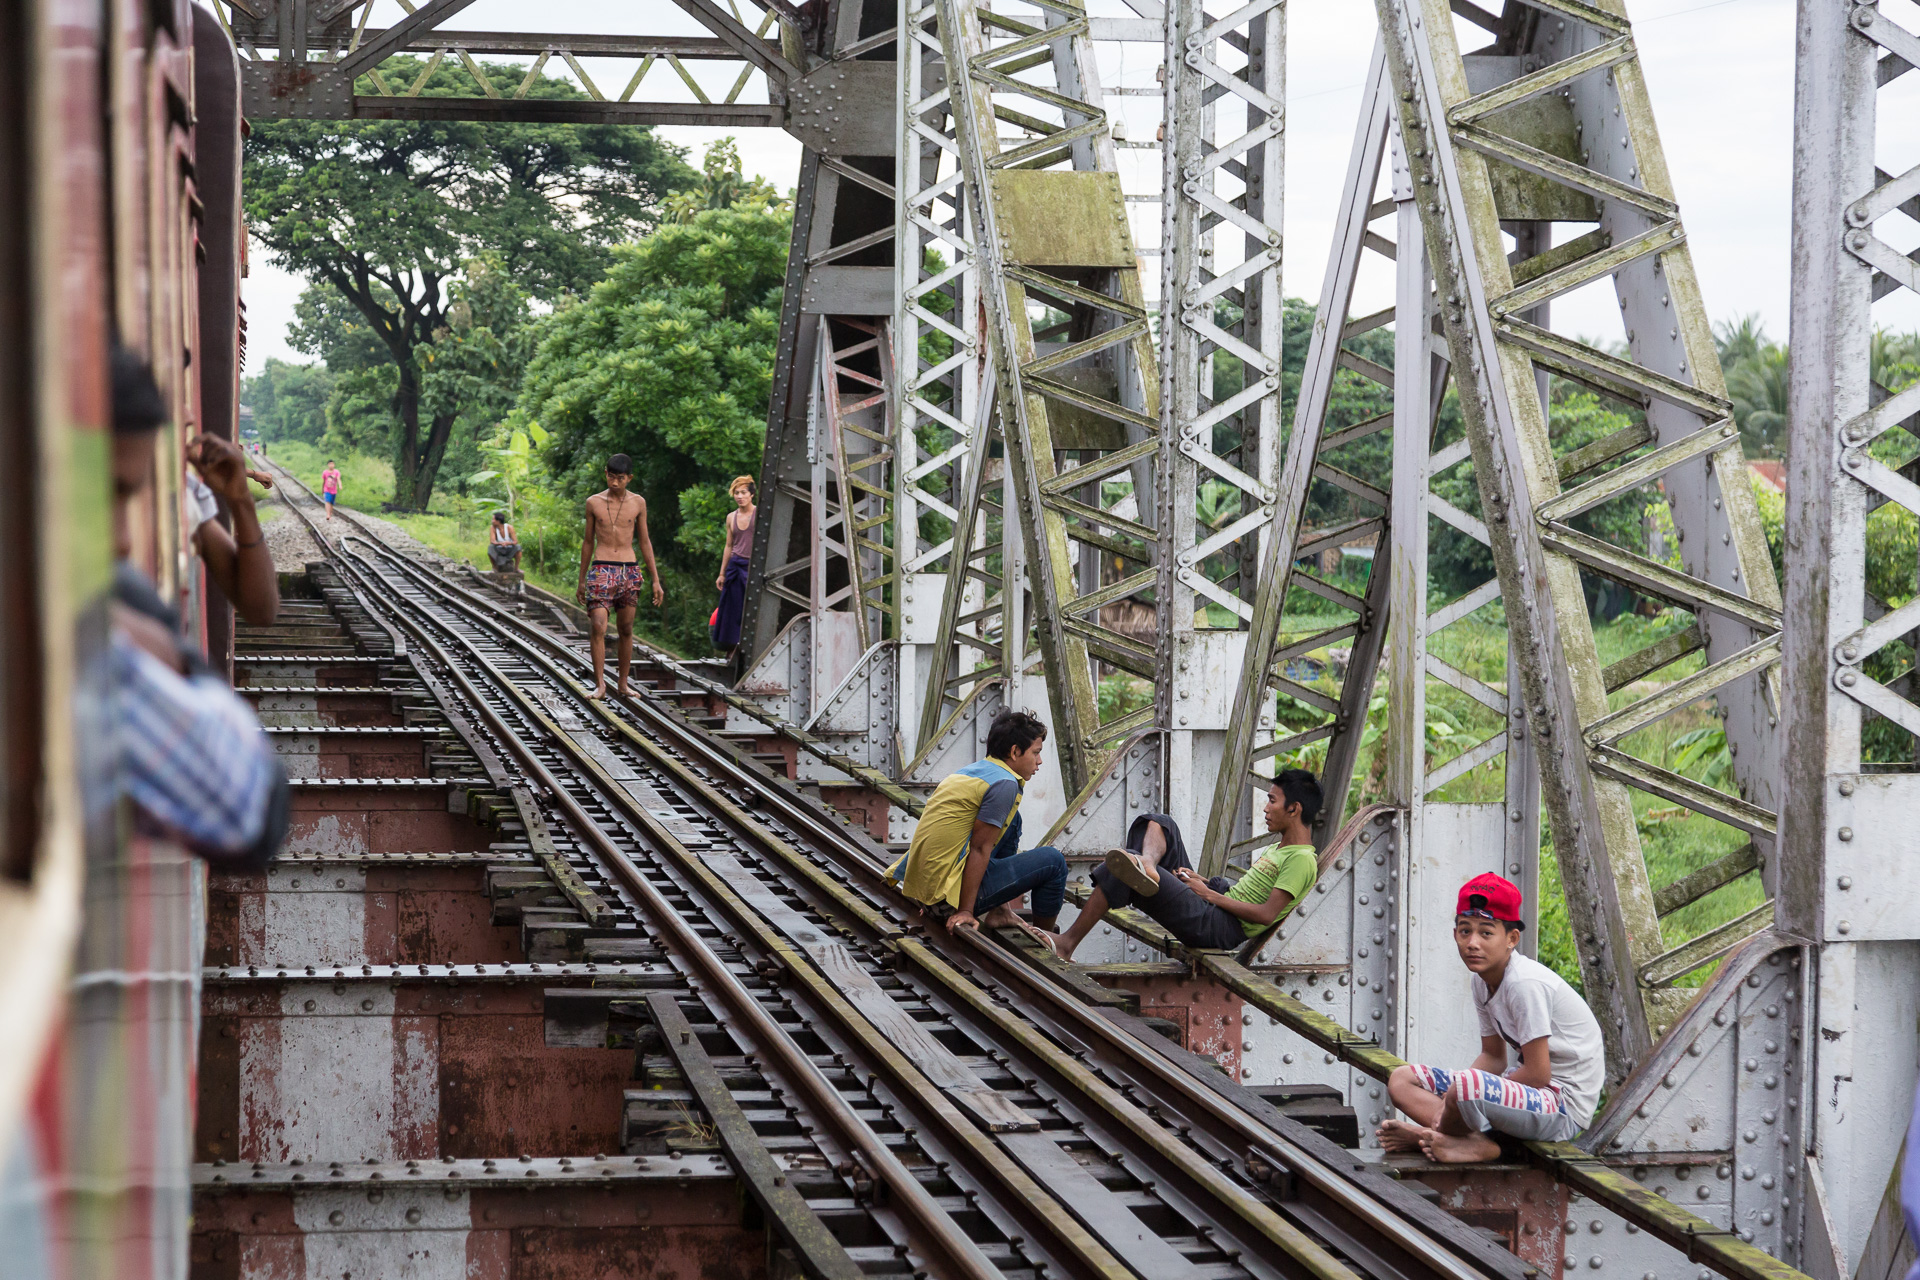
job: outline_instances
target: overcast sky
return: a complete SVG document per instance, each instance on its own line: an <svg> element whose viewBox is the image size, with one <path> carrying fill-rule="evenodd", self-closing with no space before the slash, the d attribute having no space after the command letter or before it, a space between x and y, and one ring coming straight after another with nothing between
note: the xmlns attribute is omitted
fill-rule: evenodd
<svg viewBox="0 0 1920 1280"><path fill-rule="evenodd" d="M1794 5L1791 0L1650 0L1631 4L1635 33L1710 316L1718 320L1757 312L1773 336L1784 340L1787 331ZM1311 298L1318 292L1374 31L1371 8L1358 0L1292 0L1289 16L1285 285L1288 294ZM302 282L274 268L256 245L247 290L250 372L270 357L305 359L287 347L284 333ZM553 15L549 30L666 32L689 21L667 6L584 0L554 0L540 9ZM801 148L780 130L735 131L746 166L788 189L795 181ZM1601 337L1618 318L1608 290L1590 290L1556 306L1556 326ZM513 0L478 0L457 22L464 29L527 29L524 6ZM1124 59L1106 59L1107 84L1150 84L1158 61L1146 46L1134 46ZM1159 109L1157 98L1117 99L1129 116L1128 137L1151 140ZM706 144L728 130L667 127L659 132L699 156ZM659 65L638 96L681 97L686 93ZM1140 190L1137 175L1158 167L1157 154L1134 150L1123 177L1129 190ZM1157 208L1136 205L1135 232L1143 245L1158 241ZM589 62L589 74L618 88L633 67ZM1391 301L1383 294L1355 300L1358 314ZM393 0L381 0L372 25L384 25ZM1915 324L1910 317L1885 316L1882 323Z"/></svg>

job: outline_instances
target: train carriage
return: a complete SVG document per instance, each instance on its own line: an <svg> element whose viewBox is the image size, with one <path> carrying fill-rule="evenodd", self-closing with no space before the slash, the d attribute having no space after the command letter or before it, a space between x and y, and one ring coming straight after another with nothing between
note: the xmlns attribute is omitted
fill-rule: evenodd
<svg viewBox="0 0 1920 1280"><path fill-rule="evenodd" d="M218 666L231 650L232 615L189 552L181 483L184 442L193 431L234 432L239 358L238 69L232 46L210 13L183 0L32 0L0 7L0 276L0 646L0 711L8 728L0 743L0 1023L8 1029L0 1070L0 1275L177 1277L186 1267L190 1155L205 869L174 843L134 832L114 795L111 705L103 677L113 550L109 351L116 339L148 359L172 412L154 447L155 484L132 514L133 559L182 610L190 633Z"/></svg>

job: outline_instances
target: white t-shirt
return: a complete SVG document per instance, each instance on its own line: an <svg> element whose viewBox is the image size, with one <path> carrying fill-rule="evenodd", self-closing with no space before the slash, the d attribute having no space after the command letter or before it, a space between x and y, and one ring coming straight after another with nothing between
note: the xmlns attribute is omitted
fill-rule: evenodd
<svg viewBox="0 0 1920 1280"><path fill-rule="evenodd" d="M1604 1048L1600 1025L1580 995L1552 969L1516 952L1508 961L1498 989L1490 995L1485 980L1474 974L1472 989L1482 1037L1498 1035L1507 1043L1508 1076L1521 1067L1521 1047L1543 1036L1548 1036L1552 1081L1561 1093L1564 1112L1584 1128L1591 1117L1604 1081Z"/></svg>
<svg viewBox="0 0 1920 1280"><path fill-rule="evenodd" d="M192 530L196 530L204 523L218 518L219 510L216 494L207 485L190 471L183 475Z"/></svg>

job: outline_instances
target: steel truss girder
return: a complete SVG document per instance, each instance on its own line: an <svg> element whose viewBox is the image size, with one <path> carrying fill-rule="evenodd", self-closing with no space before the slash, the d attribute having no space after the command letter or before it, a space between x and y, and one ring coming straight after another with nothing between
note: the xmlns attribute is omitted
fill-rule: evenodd
<svg viewBox="0 0 1920 1280"><path fill-rule="evenodd" d="M1429 655L1428 637L1500 597L1497 577L1428 612L1428 519L1443 518L1485 545L1485 527L1432 494L1429 480L1466 460L1465 441L1437 450L1431 446L1450 372L1438 322L1410 176L1389 133L1395 115L1381 50L1376 47L1311 337L1264 570L1283 592L1297 587L1352 605L1337 625L1280 646L1255 629L1221 777L1246 777L1243 765L1326 740L1321 828L1329 831L1343 815L1384 650L1390 664L1384 793L1407 810L1404 837L1411 859L1420 860L1425 798L1471 768L1507 755L1507 792L1500 855L1485 858L1520 882L1531 903L1536 879L1539 822L1531 739L1504 691L1487 685ZM1343 641L1351 641L1344 677L1323 722L1251 749L1261 693L1293 687L1280 670L1288 658ZM1355 477L1382 499L1375 510L1318 530L1304 527L1311 488L1335 475L1339 448L1389 428L1394 442L1390 474ZM1426 684L1430 678L1450 684L1502 716L1502 728L1430 772L1425 759ZM1395 396L1391 414L1336 429L1326 421L1337 375L1343 369L1384 386ZM1304 563L1321 551L1372 539L1372 570L1361 596L1329 590ZM1370 252L1395 264L1396 307L1369 317L1349 317L1362 263ZM1345 342L1393 323L1398 375L1357 356ZM1208 853L1218 864L1259 842L1257 838L1221 848L1220 820L1236 803L1241 789L1222 785L1215 795ZM1390 144L1395 156L1390 198L1378 192ZM1388 217L1397 220L1386 233L1373 228Z"/></svg>
<svg viewBox="0 0 1920 1280"><path fill-rule="evenodd" d="M1092 677L1095 660L1150 678L1157 672L1154 650L1101 622L1101 607L1146 593L1165 549L1163 534L1143 519L1119 515L1098 481L1081 482L1061 466L1059 450L1077 446L1084 455L1145 457L1159 427L1159 380L1134 250L1119 186L1086 16L1069 6L1041 5L1019 18L998 11L985 23L975 0L938 0L936 16L981 269L989 348L1013 502L1022 534L1064 788L1075 796L1101 772L1113 746L1149 718L1138 714L1102 724ZM1145 566L1101 587L1098 551ZM1037 332L1029 307L1066 314L1064 332ZM1063 427L1076 411L1094 422L1072 442ZM1036 136L1003 146L1001 124Z"/></svg>
<svg viewBox="0 0 1920 1280"><path fill-rule="evenodd" d="M1285 7L1279 0L1236 6L1216 16L1199 0L1167 6L1164 190L1169 241L1162 249L1162 356L1168 390L1161 423L1161 553L1157 578L1160 649L1155 693L1174 816L1208 814L1201 864L1205 875L1223 871L1235 838L1249 834L1248 769L1256 744L1273 726L1267 662L1278 631L1283 589L1276 493L1281 401ZM1224 730L1218 768L1200 734ZM1199 615L1226 612L1230 631L1196 625ZM1220 385L1228 361L1238 363L1239 387ZM1201 519L1203 494L1214 518Z"/></svg>
<svg viewBox="0 0 1920 1280"><path fill-rule="evenodd" d="M1785 719L1796 748L1783 761L1788 802L1780 812L1780 926L1814 942L1818 1036L1811 1035L1810 1200L1806 1209L1805 1269L1823 1279L1890 1270L1905 1241L1899 1200L1901 1126L1914 1089L1915 961L1920 924L1910 880L1920 846L1912 819L1920 806L1912 736L1920 727L1910 660L1920 645L1913 606L1877 598L1868 574L1869 516L1884 505L1900 520L1920 512L1920 471L1907 459L1920 432L1920 388L1891 392L1875 378L1876 302L1912 303L1920 282L1908 244L1920 215L1910 121L1920 36L1911 6L1806 0L1799 4L1795 115L1793 283L1786 531Z"/></svg>
<svg viewBox="0 0 1920 1280"><path fill-rule="evenodd" d="M1598 190L1598 236L1510 262L1488 157L1467 131L1495 131L1501 117L1482 114L1494 97L1474 92L1446 0L1377 0L1389 66L1453 366L1463 372L1460 400L1514 650L1518 689L1542 755L1542 782L1588 995L1608 1034L1609 1074L1618 1080L1647 1055L1678 1001L1644 985L1640 971L1664 952L1627 781L1719 818L1740 801L1716 809L1695 783L1585 737L1610 709L1581 583L1581 567L1640 582L1663 576L1666 594L1697 613L1712 663L1778 634L1778 597L1711 339L1632 46L1615 44L1603 57L1577 57L1630 33L1624 15L1558 6L1545 18L1511 2L1503 18L1509 37L1494 49L1547 65L1522 87L1561 94L1587 133L1579 159L1539 167L1532 220L1556 222ZM1539 386L1543 366L1514 321L1572 287L1612 275L1626 320L1632 364L1610 365L1616 393L1644 411L1653 447L1686 445L1663 477L1676 521L1693 544L1679 572L1583 536L1557 517L1566 489ZM1726 711L1742 789L1771 809L1775 766L1769 668L1742 667L1736 678L1698 688ZM1746 596L1747 617L1708 611L1723 596ZM1645 193L1624 199L1621 185Z"/></svg>
<svg viewBox="0 0 1920 1280"><path fill-rule="evenodd" d="M894 514L899 488L892 319L896 204L889 137L876 137L868 155L807 148L802 156L782 306L741 645L748 667L739 687L799 725L824 717L825 733L851 734L848 707L884 709L846 749L852 757L892 772L902 757L897 737L899 578ZM833 8L821 36L830 70L892 41L891 0L846 0ZM871 113L872 95L850 93L847 109ZM892 62L863 62L864 66L892 73ZM860 32L883 28L886 42Z"/></svg>
<svg viewBox="0 0 1920 1280"><path fill-rule="evenodd" d="M552 123L693 124L776 127L787 124L790 87L798 102L809 100L805 77L820 59L809 56L812 31L801 32L780 3L759 4L747 21L708 0L677 0L678 6L712 33L705 36L637 36L602 33L459 31L443 27L474 0L430 0L417 6L402 0L407 16L387 29L368 27L376 0L216 0L215 9L240 48L244 107L249 118L380 119L471 119ZM399 53L425 57L429 74L450 56L466 67L482 94L474 97L421 97L425 74L410 82L390 82L380 65ZM474 55L535 58L518 92L503 93L482 75ZM556 60L587 95L584 100L550 100L525 96L538 74ZM661 65L693 94L691 103L634 101L644 81ZM718 102L695 80L687 64L718 61L739 65L738 75ZM636 64L623 89L597 84L579 60L617 58ZM739 99L756 76L765 86L768 104L741 103ZM365 75L376 91L360 95L354 84Z"/></svg>
<svg viewBox="0 0 1920 1280"><path fill-rule="evenodd" d="M1007 523L1003 467L991 459L989 346L983 329L977 244L945 68L936 4L926 0L901 0L898 122L895 309L897 437L896 545L902 549L903 636L925 642L915 675L923 687L912 739L916 752L931 750L948 722L988 681L1005 680L1015 669L1020 639L1006 623L1008 598L1021 591L1017 555L1005 554L1019 536ZM989 529L994 514L1002 519L1003 536L994 540ZM1001 572L991 573L988 559L1000 552ZM946 523L946 538L936 538L940 521Z"/></svg>

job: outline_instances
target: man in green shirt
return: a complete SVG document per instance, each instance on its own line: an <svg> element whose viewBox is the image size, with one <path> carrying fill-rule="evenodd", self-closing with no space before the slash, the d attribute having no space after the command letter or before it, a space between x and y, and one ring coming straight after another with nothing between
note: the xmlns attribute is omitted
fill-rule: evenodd
<svg viewBox="0 0 1920 1280"><path fill-rule="evenodd" d="M1236 948L1287 914L1317 880L1317 861L1309 829L1322 804L1322 791L1315 777L1303 768L1281 771L1271 784L1265 816L1268 831L1278 838L1235 883L1221 876L1203 880L1192 867L1177 825L1167 815L1153 814L1136 818L1128 834L1128 848L1109 851L1105 865L1093 871L1093 892L1070 928L1056 939L1056 952L1067 959L1111 908L1134 906L1155 920L1187 947L1221 949Z"/></svg>

